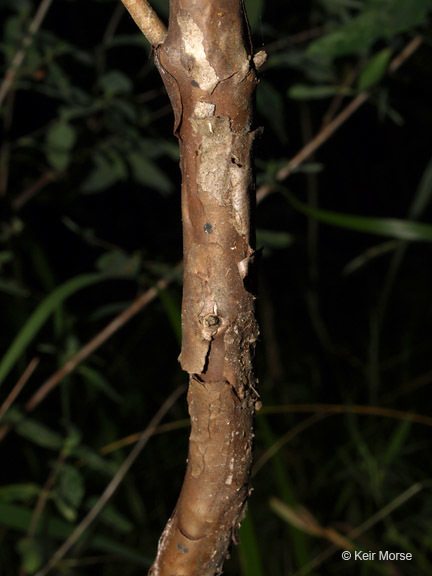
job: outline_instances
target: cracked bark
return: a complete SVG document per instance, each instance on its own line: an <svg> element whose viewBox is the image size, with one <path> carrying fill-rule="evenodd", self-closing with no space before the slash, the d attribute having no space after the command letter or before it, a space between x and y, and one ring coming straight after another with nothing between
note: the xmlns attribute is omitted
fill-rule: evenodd
<svg viewBox="0 0 432 576"><path fill-rule="evenodd" d="M253 96L257 81L256 68L262 61L263 53L253 56L244 8L241 0L171 0L168 33L162 42L153 45L155 60L172 103L175 119L174 131L179 140L181 153L184 280L182 311L182 348L179 361L190 378L188 397L191 427L187 470L177 505L161 537L155 561L149 573L153 576L212 576L220 573L231 541L236 541L236 534L244 513L249 491L249 477L252 458L253 418L258 398L253 370L253 356L258 333L254 309L254 232L253 228L254 192L251 152L255 133L252 129Z"/></svg>

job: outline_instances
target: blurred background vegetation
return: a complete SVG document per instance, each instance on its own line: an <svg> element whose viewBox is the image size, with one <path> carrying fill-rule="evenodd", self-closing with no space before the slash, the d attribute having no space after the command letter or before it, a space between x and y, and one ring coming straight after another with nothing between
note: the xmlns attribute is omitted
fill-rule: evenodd
<svg viewBox="0 0 432 576"><path fill-rule="evenodd" d="M257 368L263 405L256 422L254 491L239 541L224 569L227 575L270 576L313 574L432 574L431 426L432 342L432 233L430 200L432 193L432 92L430 0L248 0L247 5L255 48L268 51L257 94L256 125L266 127L256 146L258 246L262 248L258 310L261 332ZM165 398L188 379L177 363L180 339L181 261L180 177L171 110L147 43L117 0L44 0L45 13L31 43L25 39L41 4L35 0L0 0L2 78L12 69L10 89L1 93L0 198L0 455L0 576L25 576L38 573L96 503L110 481L121 478L120 487L51 573L69 575L132 575L145 573L155 552L159 536L175 504L184 473L188 436L186 397L179 398L124 479L119 468ZM342 562L341 549L412 552L410 562ZM303 160L286 165L319 132L324 144ZM118 326L90 350L85 346L121 314ZM154 0L153 5L165 19L169 10L166 0Z"/></svg>

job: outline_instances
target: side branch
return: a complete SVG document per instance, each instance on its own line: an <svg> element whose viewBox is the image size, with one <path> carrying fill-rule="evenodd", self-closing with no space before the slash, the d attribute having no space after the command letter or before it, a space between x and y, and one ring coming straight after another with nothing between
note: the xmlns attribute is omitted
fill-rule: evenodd
<svg viewBox="0 0 432 576"><path fill-rule="evenodd" d="M146 0L122 0L122 2L139 28L150 43L154 47L162 44L166 37L167 33L166 27Z"/></svg>

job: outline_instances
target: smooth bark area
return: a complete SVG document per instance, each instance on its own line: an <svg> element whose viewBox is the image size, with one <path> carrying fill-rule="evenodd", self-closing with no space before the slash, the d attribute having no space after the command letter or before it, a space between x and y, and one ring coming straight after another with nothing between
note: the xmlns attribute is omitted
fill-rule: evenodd
<svg viewBox="0 0 432 576"><path fill-rule="evenodd" d="M254 133L252 129L253 95L257 83L256 67L264 54L257 55L254 62L244 7L241 0L171 0L168 32L164 41L154 46L155 60L171 100L175 118L175 133L180 143L182 180L182 207L184 254L184 284L182 310L183 342L179 359L182 367L190 376L188 399L191 425L187 470L178 503L161 537L156 559L150 571L153 576L210 576L220 573L231 541L235 540L249 493L249 477L252 458L253 416L258 399L253 371L253 356L258 333L254 310L254 248L253 213L255 200L251 155Z"/></svg>

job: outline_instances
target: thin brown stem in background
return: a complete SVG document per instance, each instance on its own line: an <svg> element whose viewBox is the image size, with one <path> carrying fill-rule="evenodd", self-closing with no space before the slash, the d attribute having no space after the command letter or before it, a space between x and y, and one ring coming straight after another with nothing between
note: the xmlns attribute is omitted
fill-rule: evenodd
<svg viewBox="0 0 432 576"><path fill-rule="evenodd" d="M277 173L275 178L279 183L287 178L323 144L366 102L368 101L371 95L371 91L364 91L353 100L328 124L311 140L282 168ZM396 72L417 49L421 46L423 39L421 36L417 36L405 46L405 47L391 62L389 66L389 74ZM271 193L272 189L270 185L263 185L257 192L257 198L262 199Z"/></svg>
<svg viewBox="0 0 432 576"><path fill-rule="evenodd" d="M0 408L0 420L1 420L18 396L30 378L39 363L39 358L33 358L24 372L3 403Z"/></svg>
<svg viewBox="0 0 432 576"><path fill-rule="evenodd" d="M34 182L24 190L17 196L12 200L12 208L17 212L39 192L49 184L55 180L57 176L56 172L49 170L44 173Z"/></svg>
<svg viewBox="0 0 432 576"><path fill-rule="evenodd" d="M66 376L75 370L77 366L87 358L121 328L133 317L156 298L160 289L165 289L173 279L167 277L162 279L157 282L156 286L151 288L139 297L113 320L91 340L84 346L59 369L42 384L25 405L25 410L29 412L33 411L56 387L62 380ZM11 424L3 424L0 428L0 441L3 440L11 428Z"/></svg>
<svg viewBox="0 0 432 576"><path fill-rule="evenodd" d="M53 0L42 0L36 13L30 25L27 33L23 40L21 48L16 52L14 56L3 80L0 86L0 106L1 106L5 97L9 91L12 85L18 70L23 62L27 50L31 44L35 35L39 29L51 5Z"/></svg>

